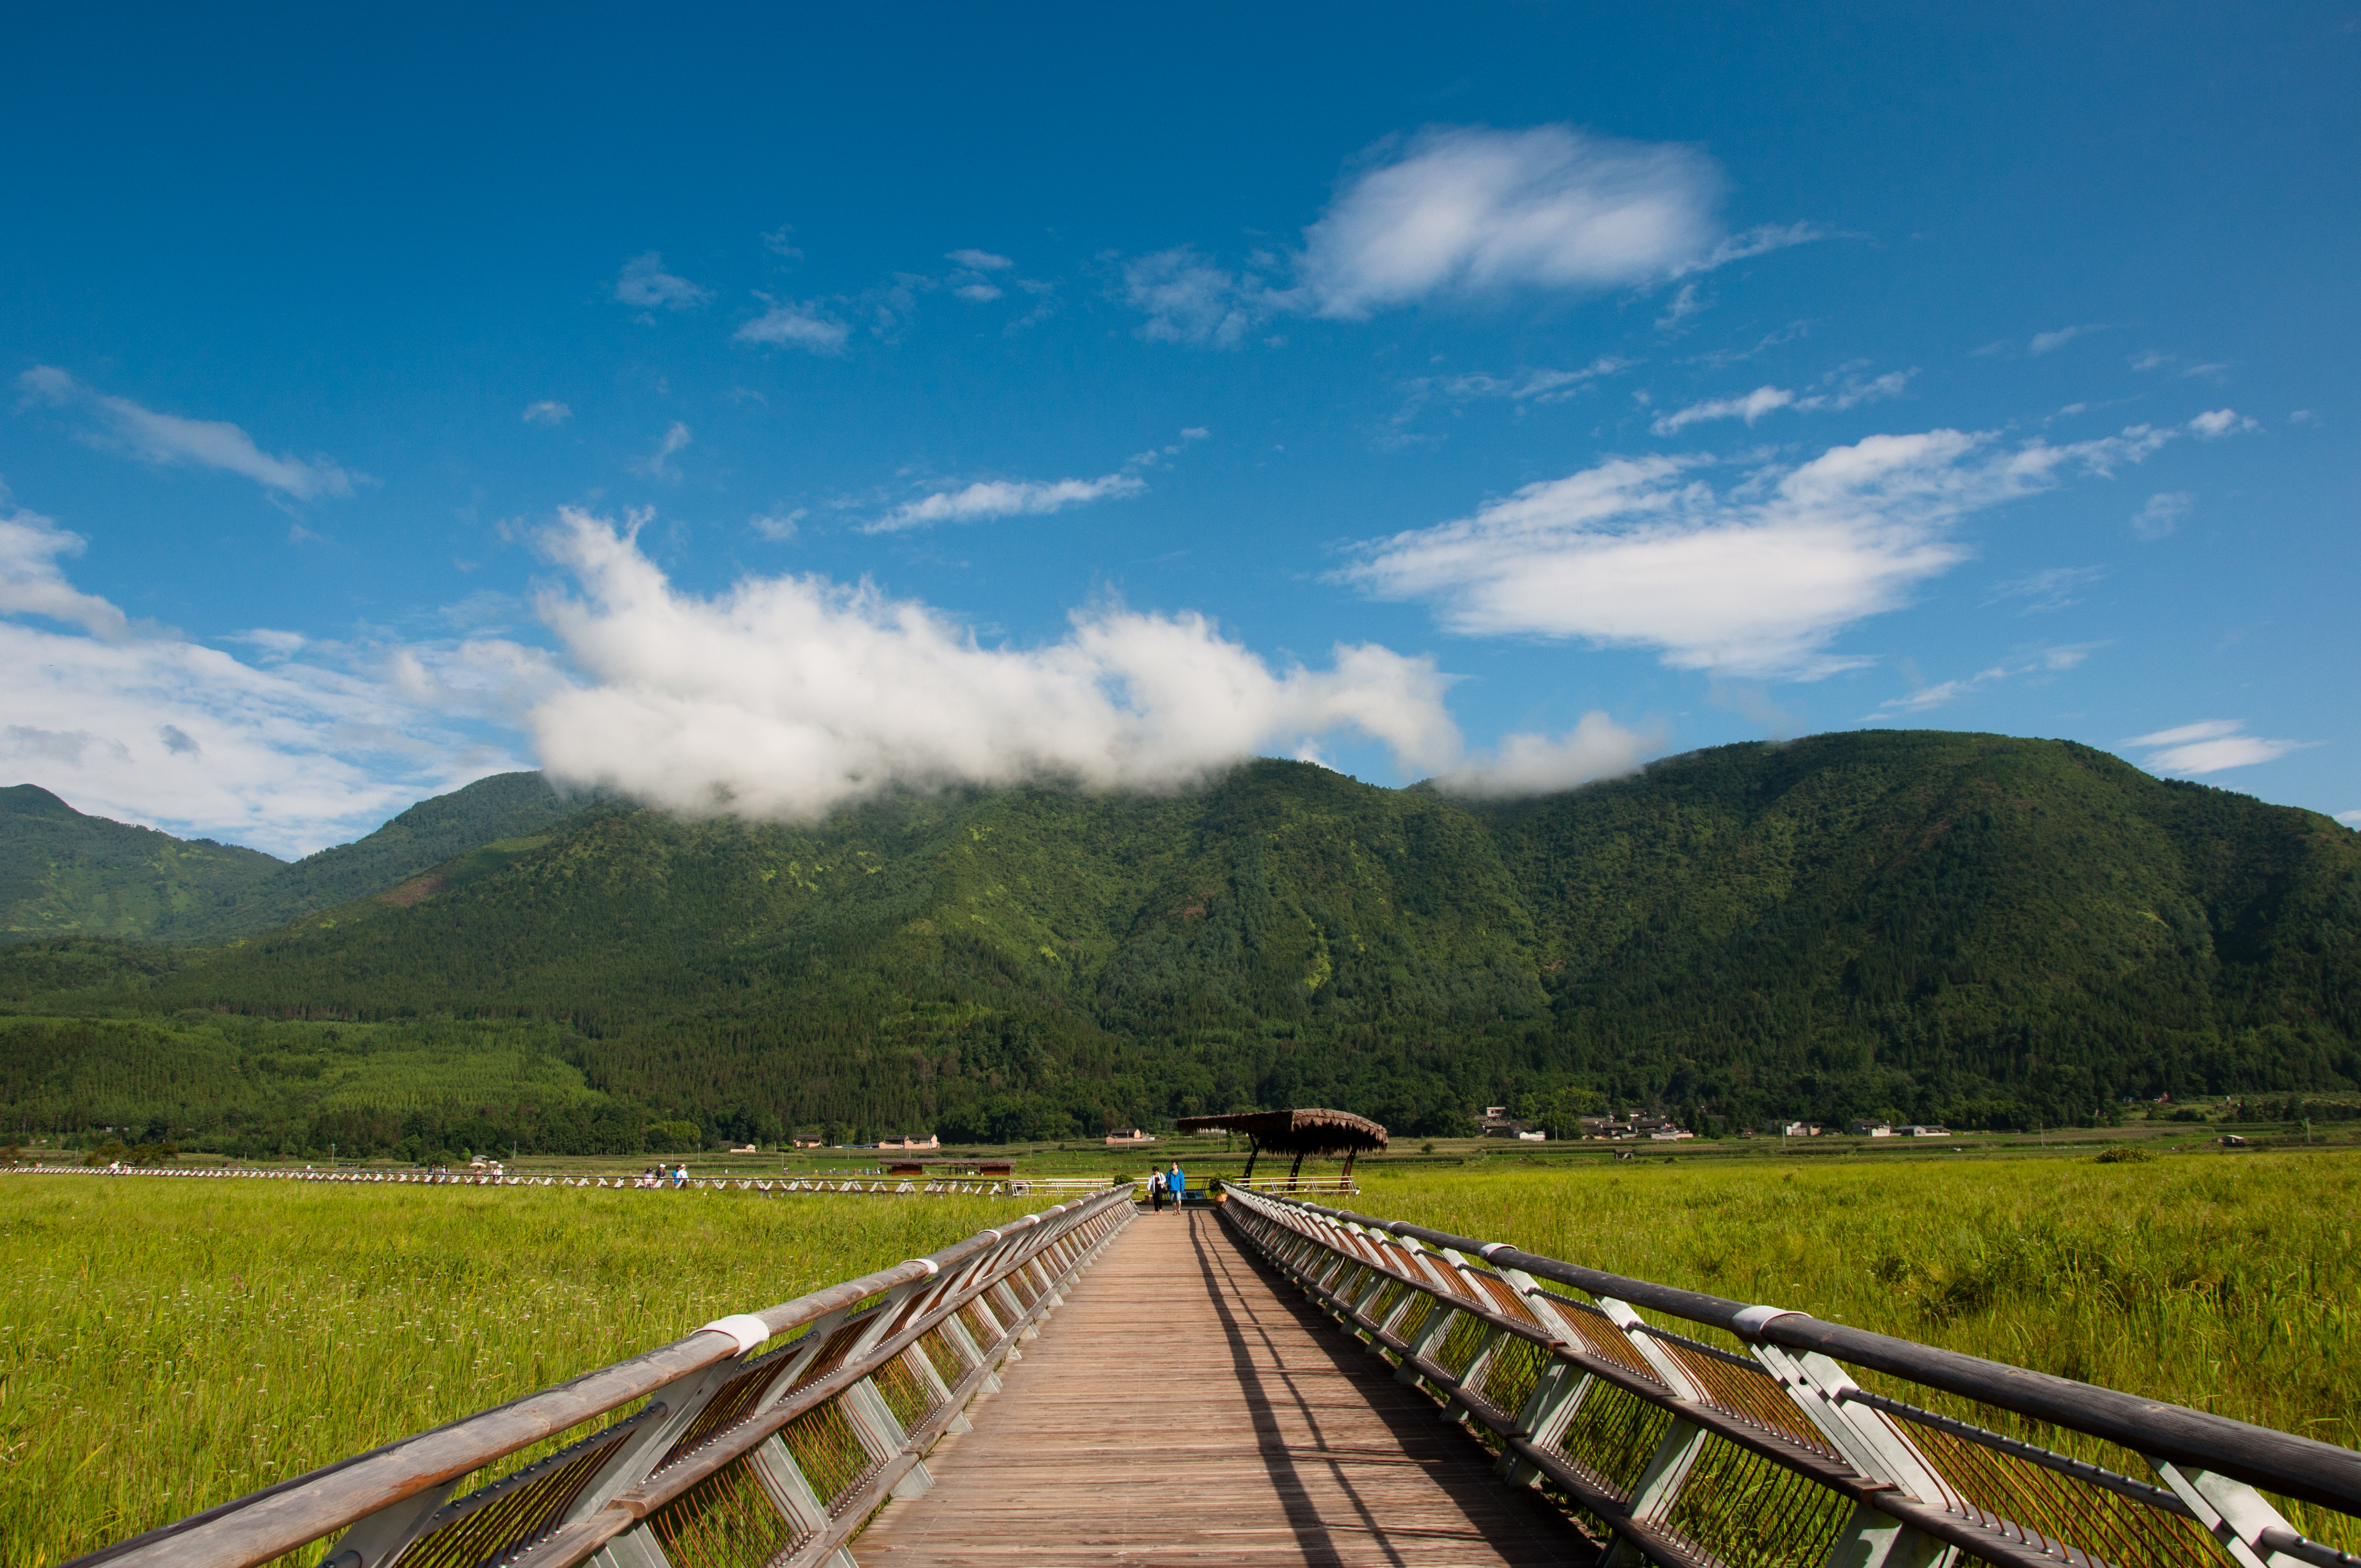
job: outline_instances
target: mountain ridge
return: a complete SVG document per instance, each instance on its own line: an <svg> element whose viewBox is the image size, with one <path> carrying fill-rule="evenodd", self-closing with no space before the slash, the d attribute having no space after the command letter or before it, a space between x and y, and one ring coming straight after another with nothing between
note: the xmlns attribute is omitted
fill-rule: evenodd
<svg viewBox="0 0 2361 1568"><path fill-rule="evenodd" d="M0 1003L18 1013L260 1020L303 1027L532 1029L607 1102L742 1138L824 1124L995 1139L1070 1134L1242 1105L1336 1102L1411 1133L1455 1130L1475 1104L1506 1102L1560 1123L1577 1106L1662 1102L1746 1125L1775 1115L1876 1113L2003 1126L2103 1116L2122 1096L2361 1086L2361 837L2323 817L2145 773L2075 743L1940 732L1871 731L1714 749L1661 761L1635 776L1529 801L1465 802L1423 786L1385 791L1307 764L1262 760L1183 795L1094 795L1042 788L889 795L811 825L679 819L615 801L594 802L535 832L480 845L403 884L224 946L161 950L54 942L0 956ZM19 1097L56 1105L55 1077L29 1076Z"/></svg>

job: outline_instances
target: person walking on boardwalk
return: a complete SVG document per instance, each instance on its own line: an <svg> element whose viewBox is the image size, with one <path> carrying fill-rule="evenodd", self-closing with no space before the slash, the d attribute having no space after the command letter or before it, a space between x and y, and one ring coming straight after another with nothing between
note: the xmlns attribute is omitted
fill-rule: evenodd
<svg viewBox="0 0 2361 1568"><path fill-rule="evenodd" d="M1176 1160L1166 1174L1166 1185L1172 1198L1176 1212L1180 1211L1185 1196L1185 1174Z"/></svg>
<svg viewBox="0 0 2361 1568"><path fill-rule="evenodd" d="M1161 1171L1152 1171L1148 1185L1152 1212L1159 1212L1163 1210L1166 1187L1165 1177Z"/></svg>

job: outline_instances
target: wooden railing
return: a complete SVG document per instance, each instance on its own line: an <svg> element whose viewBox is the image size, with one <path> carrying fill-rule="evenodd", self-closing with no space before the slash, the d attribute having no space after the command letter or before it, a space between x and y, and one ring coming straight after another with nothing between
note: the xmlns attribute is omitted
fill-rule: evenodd
<svg viewBox="0 0 2361 1568"><path fill-rule="evenodd" d="M2361 1535L2361 1452L1784 1311L1658 1285L1415 1225L1234 1189L1221 1212L1232 1230L1452 1416L1489 1433L1504 1477L1554 1487L1609 1546L1603 1568L1778 1564L1806 1568L1929 1568L1964 1557L2022 1568L2361 1568L2361 1560L2303 1535L2290 1513Z"/></svg>
<svg viewBox="0 0 2361 1568"><path fill-rule="evenodd" d="M977 1396L998 1389L997 1372L1101 1249L1134 1215L1126 1190L1115 1189L1013 1222L939 1251L761 1311L721 1319L673 1343L479 1414L333 1464L74 1560L67 1568L250 1568L331 1537L321 1568L565 1568L597 1554L616 1565L714 1560L799 1568L826 1563L886 1497L915 1497L932 1485L922 1458ZM573 1441L463 1497L453 1496L471 1474L570 1433Z"/></svg>

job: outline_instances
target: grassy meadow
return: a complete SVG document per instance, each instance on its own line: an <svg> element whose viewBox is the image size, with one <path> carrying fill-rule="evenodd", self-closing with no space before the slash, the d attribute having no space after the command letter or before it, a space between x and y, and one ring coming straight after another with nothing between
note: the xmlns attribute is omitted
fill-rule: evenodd
<svg viewBox="0 0 2361 1568"><path fill-rule="evenodd" d="M1641 1164L1539 1174L1370 1170L1355 1207L1605 1269L1819 1317L2207 1410L2352 1448L2361 1444L2361 1157L2257 1152L2103 1164L2087 1157L1736 1164ZM2352 1552L2361 1541L2353 1524L2305 1508L2300 1526ZM2088 1453L2114 1468L2142 1469L2131 1455Z"/></svg>
<svg viewBox="0 0 2361 1568"><path fill-rule="evenodd" d="M544 1189L371 1189L22 1178L0 1180L0 1561L36 1568L325 1462L648 1348L700 1323L944 1245L1036 1201L794 1198ZM1606 1268L1839 1321L2361 1447L2361 1157L2259 1150L2097 1163L2087 1153L1476 1166L1367 1161L1356 1206ZM2351 1551L2361 1542L2351 1526L2302 1509L2299 1525ZM1201 1152L1191 1162L1198 1179L1227 1162ZM2136 1460L2090 1451L2118 1469Z"/></svg>
<svg viewBox="0 0 2361 1568"><path fill-rule="evenodd" d="M0 1179L0 1563L39 1568L331 1461L651 1348L724 1314L764 1308L829 1283L937 1248L1035 1205L1021 1200L830 1198L557 1189L355 1189L273 1182L209 1183L19 1177Z"/></svg>

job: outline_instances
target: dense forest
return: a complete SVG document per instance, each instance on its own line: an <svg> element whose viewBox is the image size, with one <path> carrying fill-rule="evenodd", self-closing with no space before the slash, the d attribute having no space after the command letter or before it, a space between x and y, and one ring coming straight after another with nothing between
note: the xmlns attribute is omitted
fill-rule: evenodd
<svg viewBox="0 0 2361 1568"><path fill-rule="evenodd" d="M1721 748L1661 762L1635 777L1527 801L1472 804L1423 787L1385 791L1303 762L1257 762L1196 792L1161 796L1032 789L887 796L815 825L681 819L613 801L572 802L373 894L213 947L49 938L0 949L0 1109L25 1134L105 1125L247 1148L636 1147L689 1135L774 1138L804 1127L994 1141L1080 1135L1238 1105L1336 1104L1411 1135L1461 1132L1488 1101L1554 1124L1598 1107L1668 1106L1717 1126L1868 1113L1985 1127L2108 1119L2127 1097L2349 1091L2361 1084L2361 837L2322 816L2151 775L2079 744L1934 732L1864 732Z"/></svg>

